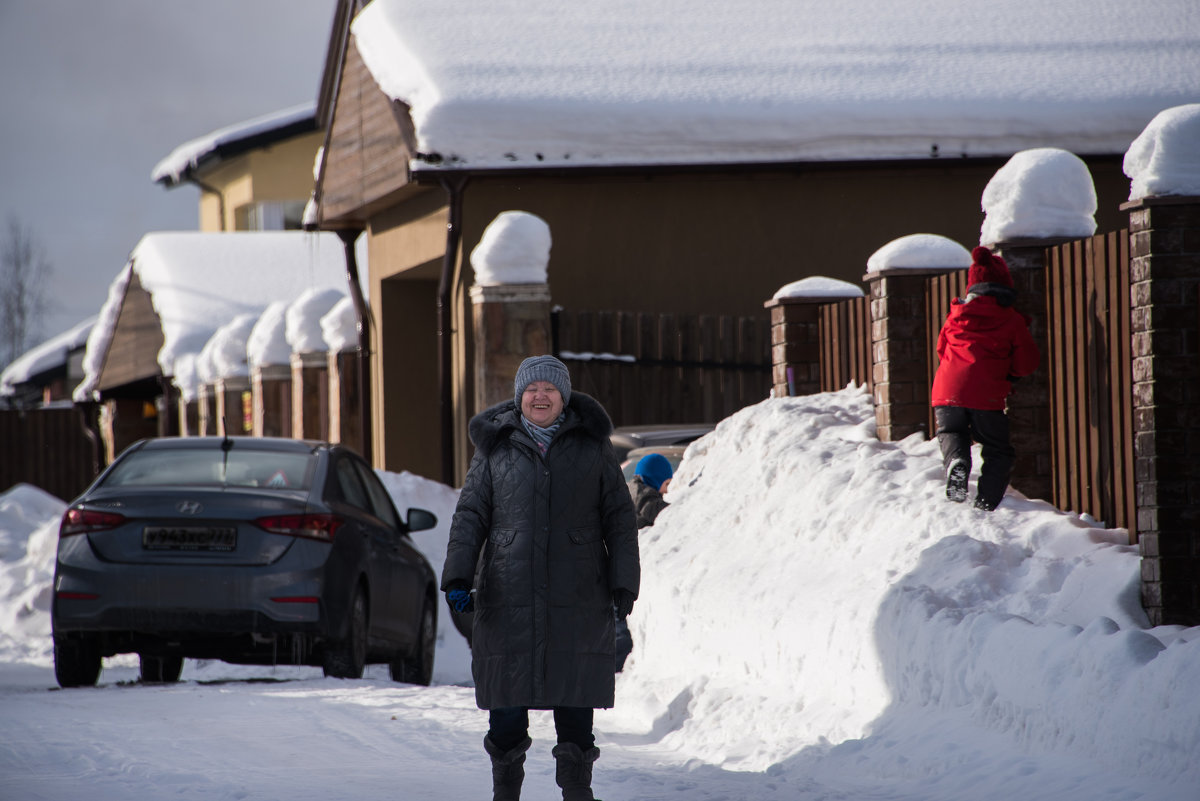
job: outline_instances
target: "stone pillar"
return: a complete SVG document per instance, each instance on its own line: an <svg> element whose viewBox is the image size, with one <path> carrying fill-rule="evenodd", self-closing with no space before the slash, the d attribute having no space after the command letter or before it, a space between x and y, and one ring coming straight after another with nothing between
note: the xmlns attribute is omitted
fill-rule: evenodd
<svg viewBox="0 0 1200 801"><path fill-rule="evenodd" d="M249 413L250 383L248 377L237 376L217 379L213 385L214 396L216 400L217 433L229 436L236 436L249 434L252 428L252 417Z"/></svg>
<svg viewBox="0 0 1200 801"><path fill-rule="evenodd" d="M473 312L475 376L475 410L480 411L500 401L513 397L513 379L522 360L528 356L550 353L551 343L549 284L474 285L470 289Z"/></svg>
<svg viewBox="0 0 1200 801"><path fill-rule="evenodd" d="M772 392L774 397L815 394L821 391L819 322L821 305L830 302L831 298L797 297L771 299L763 305L770 313L772 366Z"/></svg>
<svg viewBox="0 0 1200 801"><path fill-rule="evenodd" d="M927 333L926 278L957 270L894 268L869 273L862 279L870 284L870 298L873 380L873 390L878 436L881 441L897 441L919 431L931 439L934 432L929 431L930 393L929 377L936 354L930 353Z"/></svg>
<svg viewBox="0 0 1200 801"><path fill-rule="evenodd" d="M307 353L293 353L291 359L292 385L292 438L323 440L328 437L328 365L326 352L311 352Z"/></svg>
<svg viewBox="0 0 1200 801"><path fill-rule="evenodd" d="M253 371L251 379L252 415L252 434L258 437L290 437L292 432L291 404L291 394L292 386L290 365L273 364L257 366Z"/></svg>
<svg viewBox="0 0 1200 801"><path fill-rule="evenodd" d="M1142 602L1152 625L1200 626L1200 322L1200 197L1161 197L1131 202L1122 207L1130 212L1132 318L1131 322L1137 521L1142 560Z"/></svg>
<svg viewBox="0 0 1200 801"><path fill-rule="evenodd" d="M1041 356L1041 364L1038 370L1014 383L1007 405L1012 442L1016 456L1010 484L1026 496L1054 502L1053 461L1053 436L1051 418L1048 327L1046 301L1046 250L1072 240L1062 238L1004 242L986 245L1008 263L1017 295L1016 308L1031 319L1030 330Z"/></svg>
<svg viewBox="0 0 1200 801"><path fill-rule="evenodd" d="M357 451L361 449L362 434L361 406L359 397L360 385L358 376L361 364L356 350L328 353L329 415L329 441L337 443L342 443Z"/></svg>

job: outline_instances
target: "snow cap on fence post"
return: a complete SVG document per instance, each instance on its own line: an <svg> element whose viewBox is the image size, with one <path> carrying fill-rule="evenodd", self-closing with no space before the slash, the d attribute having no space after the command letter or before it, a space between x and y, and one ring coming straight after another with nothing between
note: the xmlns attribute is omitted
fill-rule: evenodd
<svg viewBox="0 0 1200 801"><path fill-rule="evenodd" d="M475 284L483 286L510 284L542 284L547 282L547 269L551 245L550 226L540 217L524 211L506 211L499 214L485 229L478 244L471 252L470 261L475 273Z"/></svg>
<svg viewBox="0 0 1200 801"><path fill-rule="evenodd" d="M960 244L944 236L922 233L909 235L893 240L877 250L867 261L868 275L894 269L913 269L954 270L968 268L971 263L971 253Z"/></svg>
<svg viewBox="0 0 1200 801"><path fill-rule="evenodd" d="M528 356L552 353L550 294L547 273L551 243L550 226L541 218L528 212L509 210L501 213L488 225L470 256L476 279L470 290L474 336L475 384L475 409L480 410L512 397L512 381L522 360Z"/></svg>
<svg viewBox="0 0 1200 801"><path fill-rule="evenodd" d="M820 320L823 306L843 300L862 297L864 293L860 287L844 281L823 276L812 276L781 286L764 306L770 314L772 371L772 396L779 397L813 394L822 391L821 365Z"/></svg>
<svg viewBox="0 0 1200 801"><path fill-rule="evenodd" d="M1130 202L1153 196L1200 196L1200 104L1188 104L1167 109L1157 114L1130 146L1124 157L1123 171L1131 180Z"/></svg>
<svg viewBox="0 0 1200 801"><path fill-rule="evenodd" d="M987 246L1024 239L1081 238L1093 235L1097 227L1094 217L1097 207L1096 193L1090 172L1082 160L1070 152L1055 148L1036 148L1016 153L991 179L983 192L981 204L985 217L981 230L980 243Z"/></svg>

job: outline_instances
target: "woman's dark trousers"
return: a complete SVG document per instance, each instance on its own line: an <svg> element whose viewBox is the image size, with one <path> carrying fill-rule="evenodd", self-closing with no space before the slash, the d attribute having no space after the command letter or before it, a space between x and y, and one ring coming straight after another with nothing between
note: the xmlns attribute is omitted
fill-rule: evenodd
<svg viewBox="0 0 1200 801"><path fill-rule="evenodd" d="M567 801L593 798L590 786L592 764L600 753L594 746L594 712L593 708L557 707L553 711L558 744L552 751L557 763L556 778ZM520 707L493 709L489 713L489 731L485 739L485 749L492 758L493 768L493 801L516 801L519 797L524 771L525 752L531 743L528 733L528 709ZM511 762L503 763L504 757L515 753L519 756Z"/></svg>

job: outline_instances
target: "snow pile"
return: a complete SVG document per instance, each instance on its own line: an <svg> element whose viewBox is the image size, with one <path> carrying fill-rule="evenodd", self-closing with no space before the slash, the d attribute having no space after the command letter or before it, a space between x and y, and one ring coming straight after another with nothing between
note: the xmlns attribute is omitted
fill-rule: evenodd
<svg viewBox="0 0 1200 801"><path fill-rule="evenodd" d="M641 537L644 584L633 619L634 651L618 683L617 707L604 722L620 736L638 735L689 758L759 772L808 750L857 741L862 770L879 777L953 769L955 732L946 732L920 763L912 762L916 742L899 749L871 735L903 719L907 731L945 716L960 725L1001 734L1028 749L1099 760L1118 771L1170 777L1184 787L1200 784L1200 697L1184 689L1200 679L1199 631L1149 630L1138 600L1139 559L1124 530L1107 530L1012 492L992 515L945 501L938 446L914 436L896 444L877 441L870 394L852 387L841 392L765 401L724 420L714 432L690 446L667 495L670 505Z"/></svg>
<svg viewBox="0 0 1200 801"><path fill-rule="evenodd" d="M356 349L358 345L357 320L357 315L352 298L344 295L319 321L323 339L329 351L335 353Z"/></svg>
<svg viewBox="0 0 1200 801"><path fill-rule="evenodd" d="M1154 117L1144 131L1135 139L1125 155L1123 166L1124 173L1132 179L1130 200L1137 200L1150 196L1169 195L1200 196L1200 104L1189 104L1164 110Z"/></svg>
<svg viewBox="0 0 1200 801"><path fill-rule="evenodd" d="M54 565L58 536L59 521L67 506L63 501L36 487L18 483L0 495L0 657L6 661L45 661L51 653L49 626Z"/></svg>
<svg viewBox="0 0 1200 801"><path fill-rule="evenodd" d="M1038 148L1017 153L994 175L985 188L981 203L985 216L981 231L980 242L987 245L1024 238L1081 238L1093 235L1097 227L1094 216L1098 206L1092 177L1085 163L1072 153L1052 148Z"/></svg>
<svg viewBox="0 0 1200 801"><path fill-rule="evenodd" d="M603 3L473 0L438 5L418 0L374 0L353 20L353 40L368 70L387 95L410 106L417 139L418 167L536 168L599 165L950 157L1012 154L1025 148L1053 146L1079 153L1122 153L1152 117L1165 108L1194 100L1200 65L1200 14L1192 0L1141 0L1134 15L1118 3L968 0L881 3L870 0L758 0L752 3L612 0Z"/></svg>
<svg viewBox="0 0 1200 801"><path fill-rule="evenodd" d="M970 252L960 244L944 236L924 233L904 236L890 242L879 249L868 259L867 266L868 273L894 269L942 269L951 270L968 268L972 262Z"/></svg>
<svg viewBox="0 0 1200 801"><path fill-rule="evenodd" d="M285 314L285 337L293 352L298 354L302 353L323 352L327 350L321 323L322 318L345 296L341 291L334 289L321 289L313 288L305 291L289 306Z"/></svg>
<svg viewBox="0 0 1200 801"><path fill-rule="evenodd" d="M247 360L251 370L258 367L270 365L290 365L291 349L287 342L285 320L289 302L285 301L275 301L266 308L256 323L247 340Z"/></svg>
<svg viewBox="0 0 1200 801"><path fill-rule="evenodd" d="M506 211L501 213L486 227L477 246L472 250L470 260L475 273L475 283L479 285L524 284L546 283L551 245L551 233L548 224L538 216L522 211Z"/></svg>
<svg viewBox="0 0 1200 801"><path fill-rule="evenodd" d="M863 296L864 292L861 288L845 281L822 276L813 276L786 284L774 293L773 299L812 297L827 298L849 298Z"/></svg>
<svg viewBox="0 0 1200 801"><path fill-rule="evenodd" d="M221 379L250 376L245 352L247 340L259 317L258 313L241 314L218 329L201 350L197 363L198 378L205 384Z"/></svg>

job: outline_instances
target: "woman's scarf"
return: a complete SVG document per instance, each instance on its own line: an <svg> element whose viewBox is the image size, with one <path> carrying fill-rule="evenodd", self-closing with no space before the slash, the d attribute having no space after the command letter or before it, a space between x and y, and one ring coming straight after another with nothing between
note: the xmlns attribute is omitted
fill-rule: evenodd
<svg viewBox="0 0 1200 801"><path fill-rule="evenodd" d="M521 420L525 428L532 438L542 454L545 454L552 439L555 434L560 427L565 418L565 413L560 415L549 427L542 427L531 422L522 415Z"/></svg>

